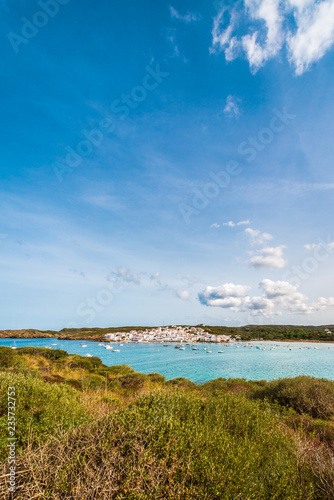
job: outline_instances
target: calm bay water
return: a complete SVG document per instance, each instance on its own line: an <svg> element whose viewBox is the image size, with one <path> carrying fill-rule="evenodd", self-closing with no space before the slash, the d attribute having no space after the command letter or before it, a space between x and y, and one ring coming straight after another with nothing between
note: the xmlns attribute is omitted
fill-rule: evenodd
<svg viewBox="0 0 334 500"><path fill-rule="evenodd" d="M112 352L94 342L57 340L57 339L0 339L0 346L14 346L14 340L17 347L29 346L46 347L65 350L69 353L82 355L89 354L100 357L103 363L109 366L123 364L129 365L139 372L146 373L156 372L165 376L167 380L178 377L184 377L197 383L211 380L219 377L228 378L244 378L250 380L257 380L261 379L270 380L282 377L291 377L299 375L307 375L334 380L334 344L309 343L264 342L236 343L228 345L206 344L197 344L198 351L194 351L190 345L184 351L174 348L175 343L165 347L161 344L125 344L121 347L113 342L114 350L119 348L120 352ZM213 352L208 354L204 348ZM88 347L82 347L83 342Z"/></svg>

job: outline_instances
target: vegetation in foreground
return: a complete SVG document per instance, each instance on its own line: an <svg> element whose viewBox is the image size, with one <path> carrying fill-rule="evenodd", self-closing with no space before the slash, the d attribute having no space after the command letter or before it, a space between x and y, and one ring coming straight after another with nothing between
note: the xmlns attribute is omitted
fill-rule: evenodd
<svg viewBox="0 0 334 500"><path fill-rule="evenodd" d="M16 491L12 498L89 499L143 500L148 499L230 500L241 499L334 499L334 382L305 376L268 382L262 381L251 382L241 379L218 379L199 386L183 378L167 381L159 374L143 375L124 365L109 367L103 365L100 359L69 355L64 351L29 347L13 350L2 346L0 350L0 428L1 432L0 457L3 462L0 483L1 498L11 498L6 482L8 472L7 455L7 386L16 386L16 426L17 448Z"/></svg>

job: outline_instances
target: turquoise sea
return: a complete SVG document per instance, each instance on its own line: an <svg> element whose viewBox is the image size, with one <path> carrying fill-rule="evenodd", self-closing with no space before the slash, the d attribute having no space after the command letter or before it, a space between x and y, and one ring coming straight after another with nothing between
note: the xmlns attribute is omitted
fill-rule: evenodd
<svg viewBox="0 0 334 500"><path fill-rule="evenodd" d="M68 352L83 355L89 354L100 357L103 363L109 366L123 364L129 365L139 372L148 374L154 372L164 375L167 380L178 377L185 377L197 383L208 381L219 377L228 378L244 378L250 380L257 380L261 379L270 380L282 377L291 377L299 375L307 375L334 380L334 344L316 343L257 342L243 343L235 343L227 345L209 344L197 344L198 351L193 350L193 345L185 346L185 350L175 349L175 343L165 347L161 344L111 344L118 352L107 350L96 342L81 341L71 341L52 339L0 339L0 346L29 346L50 347L54 349L62 349ZM85 343L87 347L80 346Z"/></svg>

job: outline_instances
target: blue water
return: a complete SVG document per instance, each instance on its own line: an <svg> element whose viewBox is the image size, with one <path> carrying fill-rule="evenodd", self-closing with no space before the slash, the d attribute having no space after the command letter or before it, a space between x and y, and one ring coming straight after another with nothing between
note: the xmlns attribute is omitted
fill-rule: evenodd
<svg viewBox="0 0 334 500"><path fill-rule="evenodd" d="M174 348L174 344L164 348L162 344L125 344L121 347L113 342L114 350L119 348L120 352L113 352L100 346L95 342L81 341L70 341L53 339L0 339L0 346L7 346L14 345L14 340L17 347L30 346L49 347L66 350L68 353L84 355L88 353L100 357L103 363L109 366L123 364L129 365L139 372L148 374L154 372L164 375L167 380L178 377L184 377L197 383L208 381L219 377L228 378L244 378L248 380L257 380L261 379L270 380L282 377L291 377L301 375L307 375L334 380L334 344L309 343L264 342L238 343L228 345L206 344L197 344L198 351L191 350L193 346L187 346L185 352ZM204 347L208 348L213 353L206 353ZM86 348L79 345L83 343L87 344ZM302 347L311 347L308 349L299 349ZM260 345L261 349L255 347ZM275 350L270 349L277 346Z"/></svg>

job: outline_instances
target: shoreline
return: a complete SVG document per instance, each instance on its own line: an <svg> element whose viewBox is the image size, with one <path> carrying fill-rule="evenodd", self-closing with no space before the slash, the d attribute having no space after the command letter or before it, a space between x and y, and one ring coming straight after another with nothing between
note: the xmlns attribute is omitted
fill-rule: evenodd
<svg viewBox="0 0 334 500"><path fill-rule="evenodd" d="M54 339L60 341L85 341L112 344L133 344L137 345L144 344L144 345L151 344L158 344L162 345L166 344L170 345L189 344L203 344L226 345L236 344L259 343L265 342L268 343L278 342L291 343L307 343L330 344L334 344L334 340L321 340L299 339L272 339L268 340L262 339L240 340L226 341L219 342L211 341L211 342L199 340L193 342L187 341L158 341L154 342L150 341L119 341L101 338L81 337L75 338L51 336L38 336L40 335L32 336L2 336L0 333L0 340L32 340L36 339L45 340Z"/></svg>

